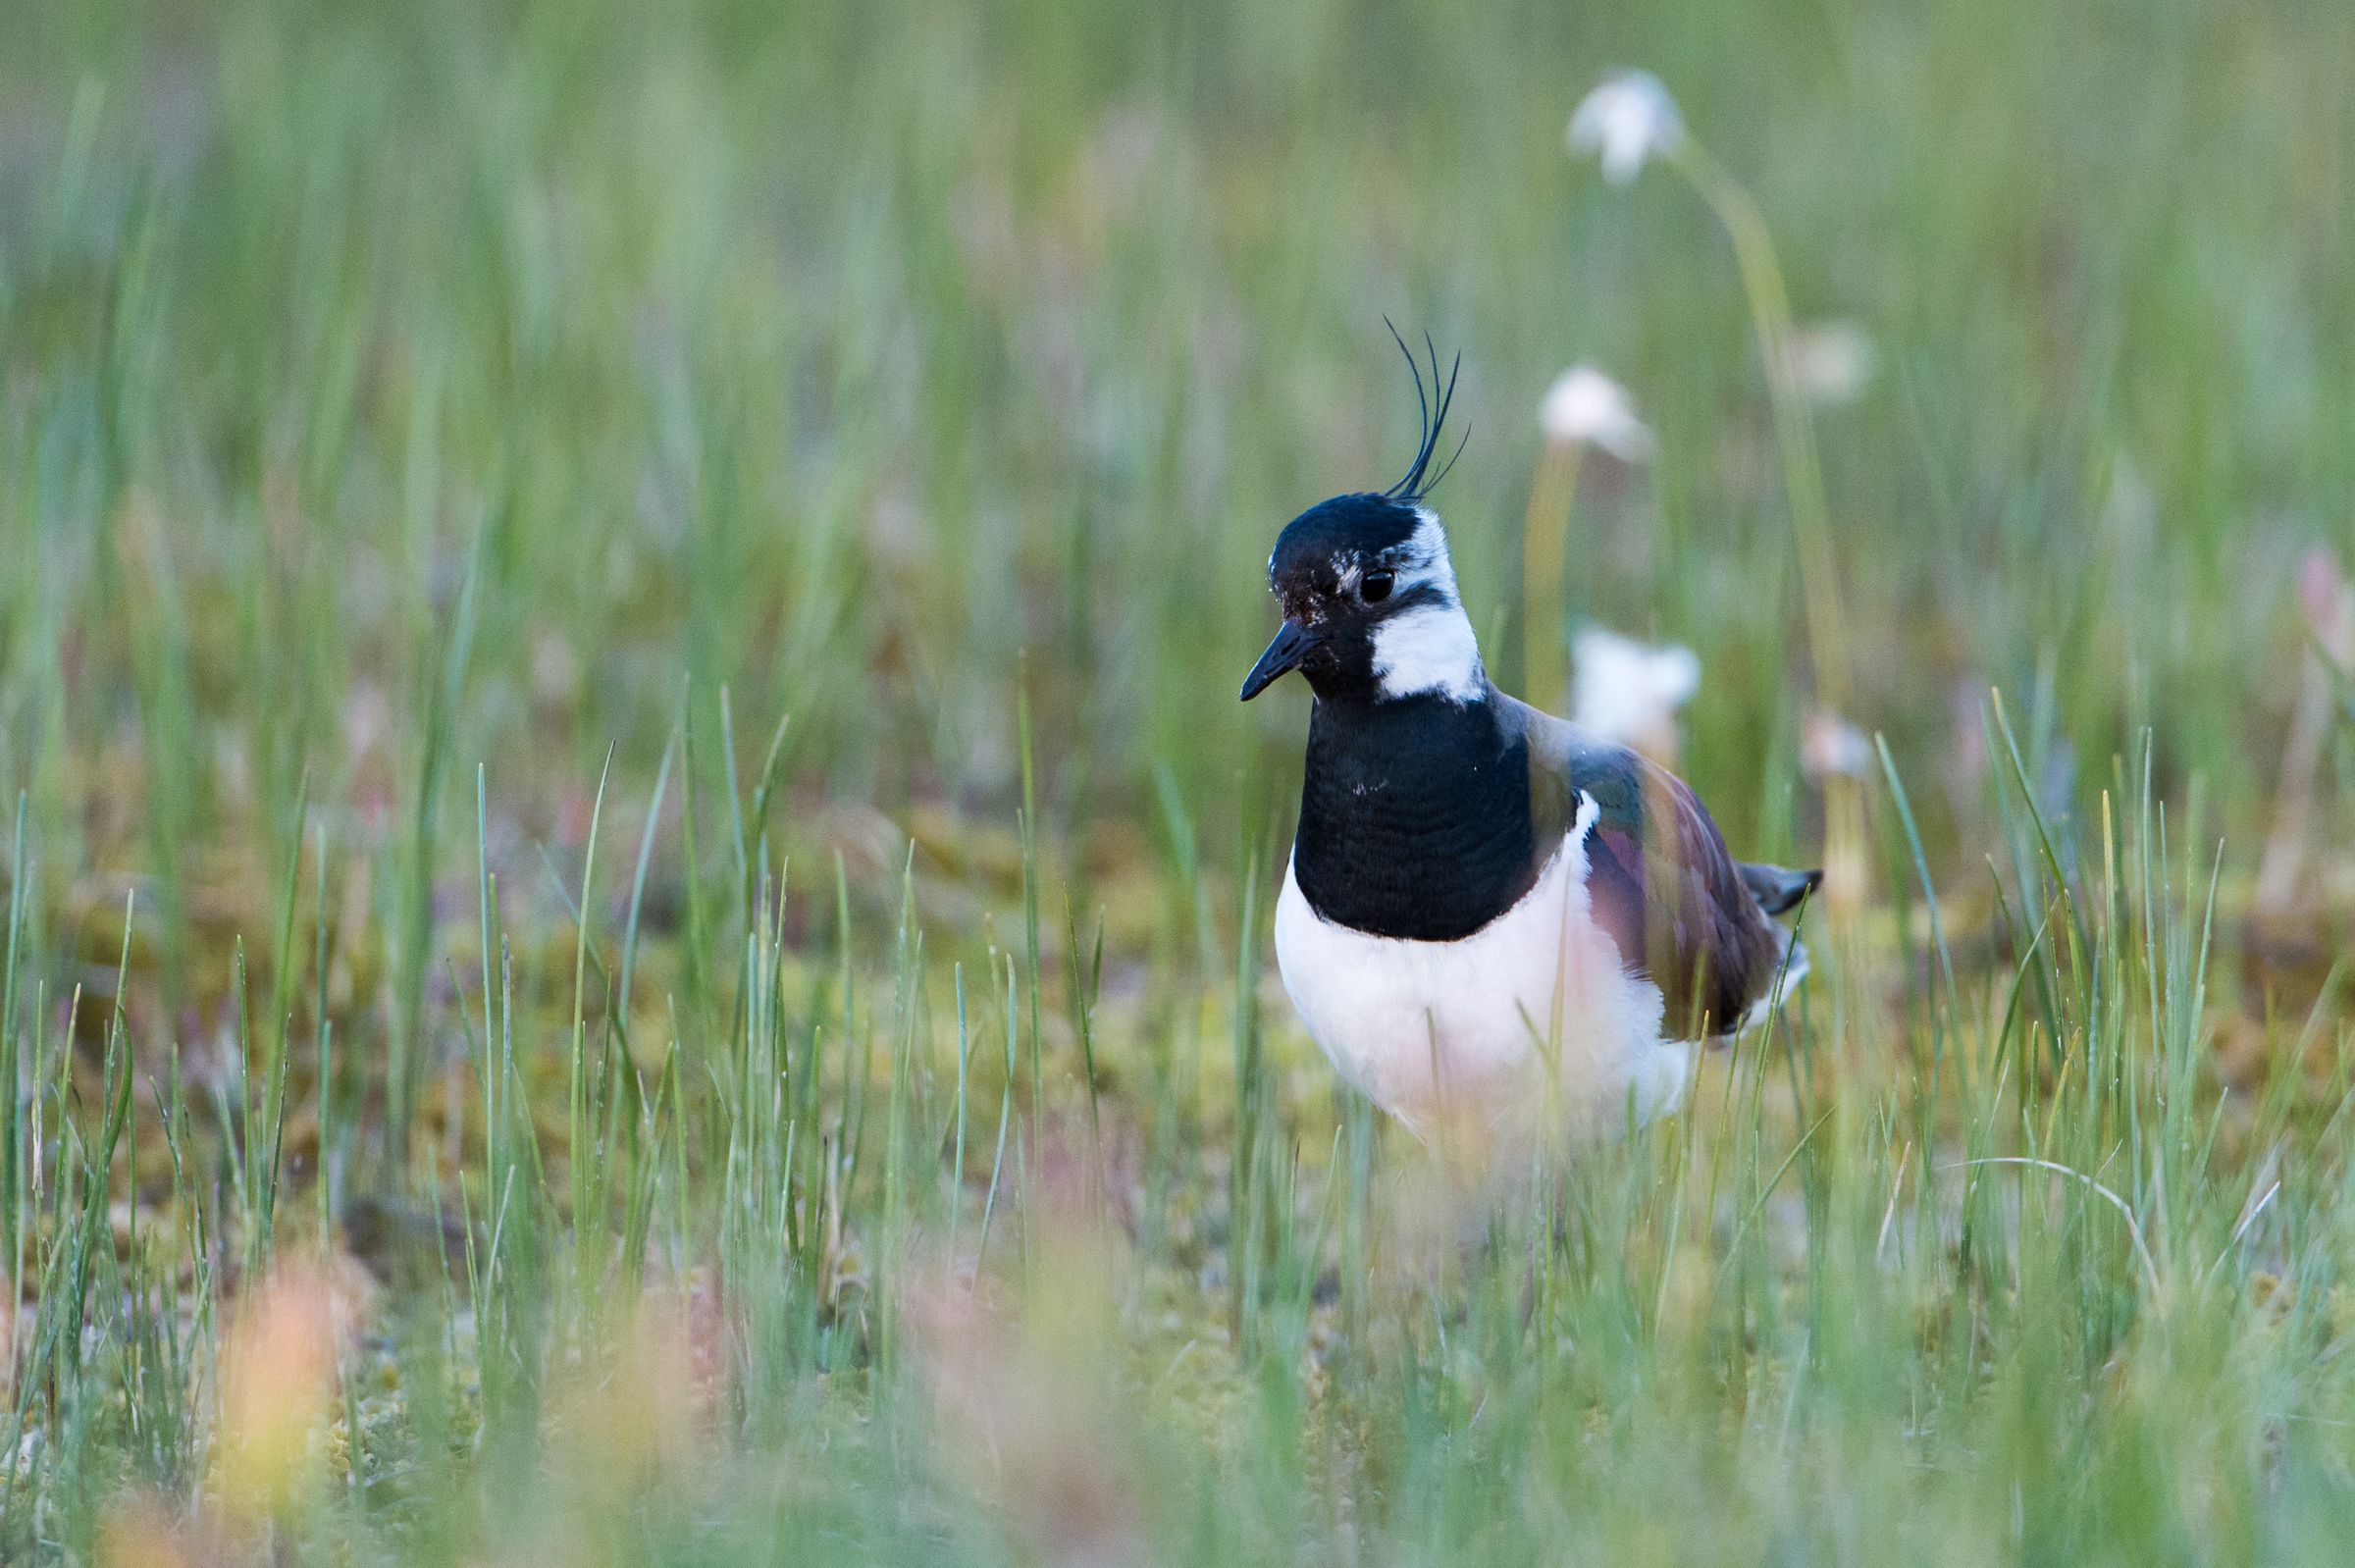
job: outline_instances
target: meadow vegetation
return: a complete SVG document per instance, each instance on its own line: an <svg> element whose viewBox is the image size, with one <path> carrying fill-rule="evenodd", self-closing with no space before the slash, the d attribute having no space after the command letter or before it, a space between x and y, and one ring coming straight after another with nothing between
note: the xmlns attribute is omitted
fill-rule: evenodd
<svg viewBox="0 0 2355 1568"><path fill-rule="evenodd" d="M2168 1562L2339 1561L2355 1529L2355 1075L2343 966L2355 897L2355 10L2325 0L1458 8L1441 0L1163 5L92 1L0 12L0 1085L1 1559L27 1562ZM1245 708L1234 691L1274 624L1261 574L1276 529L1315 499L1393 479L1416 424L1384 316L1463 355L1464 454L1436 499L1498 679L1551 687L1572 631L1594 623L1699 653L1678 759L1747 858L1833 862L1809 986L1772 1027L1705 1063L1686 1114L1606 1147L1468 1181L1341 1088L1288 1015L1266 950L1306 713L1297 682ZM1563 142L1580 96L1615 65L1657 72L1711 160L1610 183ZM1642 454L1546 452L1540 398L1575 360L1622 382L1654 435ZM1559 560L1554 604L1524 601L1531 541Z"/></svg>

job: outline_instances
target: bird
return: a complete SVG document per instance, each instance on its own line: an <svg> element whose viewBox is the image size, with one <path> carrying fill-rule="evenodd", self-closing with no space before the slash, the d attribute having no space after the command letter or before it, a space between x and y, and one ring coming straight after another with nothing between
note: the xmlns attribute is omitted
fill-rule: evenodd
<svg viewBox="0 0 2355 1568"><path fill-rule="evenodd" d="M1460 353L1441 384L1438 352L1426 336L1431 380L1392 328L1413 372L1422 432L1410 468L1387 491L1332 496L1282 528L1267 566L1282 623L1240 687L1245 703L1295 671L1313 692L1295 835L1275 913L1275 944L1282 986L1308 1032L1345 1081L1421 1137L1446 1122L1544 1115L1562 1130L1605 1135L1677 1110L1701 1048L1757 1025L1808 968L1805 946L1779 917L1803 911L1822 872L1737 862L1707 810L1684 781L1641 754L1505 694L1489 677L1455 579L1445 532L1428 497L1456 458L1433 467L1453 399Z"/></svg>

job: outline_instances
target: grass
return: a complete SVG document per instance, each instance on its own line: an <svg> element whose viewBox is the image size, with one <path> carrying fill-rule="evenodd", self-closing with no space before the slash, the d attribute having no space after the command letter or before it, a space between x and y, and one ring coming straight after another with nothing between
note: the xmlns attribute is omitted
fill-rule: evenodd
<svg viewBox="0 0 2355 1568"><path fill-rule="evenodd" d="M2336 1561L2355 1514L2348 935L2355 755L2342 683L2314 772L2281 763L2311 642L2292 580L2310 549L2345 555L2355 475L2344 7L2028 4L1482 12L1409 0L1355 7L97 4L0 15L0 771L12 810L0 1016L0 1252L15 1281L0 1398L0 1558L49 1562L1669 1560ZM1441 497L1473 613L1501 671L1585 618L1692 645L1705 666L1681 761L1744 854L1798 862L1845 834L1844 905L1809 913L1819 973L1773 1028L1705 1066L1687 1115L1579 1160L1462 1182L1338 1087L1281 1001L1263 947L1298 765L1303 698L1232 699L1270 625L1259 573L1276 527L1324 494L1391 478L1413 416L1381 318L1463 350L1471 444ZM1520 563L1545 383L1580 358L1625 381L1659 433L1651 465L1577 464L1562 626L1522 625ZM1701 192L1667 169L1610 188L1561 145L1578 95L1618 63L1658 72L1711 156ZM1859 323L1880 368L1853 404L1797 408L1776 292L1797 323ZM1864 775L1827 781L1803 766L1815 703L1879 739ZM2282 821L2301 822L2291 897L2259 897L2254 867Z"/></svg>

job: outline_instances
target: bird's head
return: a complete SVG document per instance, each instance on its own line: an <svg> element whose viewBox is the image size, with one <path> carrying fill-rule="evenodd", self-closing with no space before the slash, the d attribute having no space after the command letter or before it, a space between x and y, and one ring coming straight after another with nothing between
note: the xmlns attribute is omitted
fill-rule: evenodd
<svg viewBox="0 0 2355 1568"><path fill-rule="evenodd" d="M1476 641L1460 602L1442 525L1424 500L1453 461L1431 470L1455 387L1452 368L1442 386L1434 354L1430 395L1418 366L1415 377L1424 429L1412 467L1388 492L1335 496L1303 512L1283 529L1269 559L1270 588L1282 606L1284 622L1240 688L1247 702L1283 674L1298 668L1323 701L1370 703L1432 694L1460 704L1474 701L1486 687Z"/></svg>

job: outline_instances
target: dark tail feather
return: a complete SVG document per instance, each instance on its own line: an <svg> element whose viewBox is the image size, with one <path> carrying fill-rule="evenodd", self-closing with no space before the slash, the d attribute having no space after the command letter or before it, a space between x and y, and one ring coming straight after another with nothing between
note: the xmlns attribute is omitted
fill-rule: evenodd
<svg viewBox="0 0 2355 1568"><path fill-rule="evenodd" d="M1820 869L1797 871L1767 864L1740 863L1739 870L1743 880L1760 907L1771 916L1787 913L1820 885L1822 874Z"/></svg>

